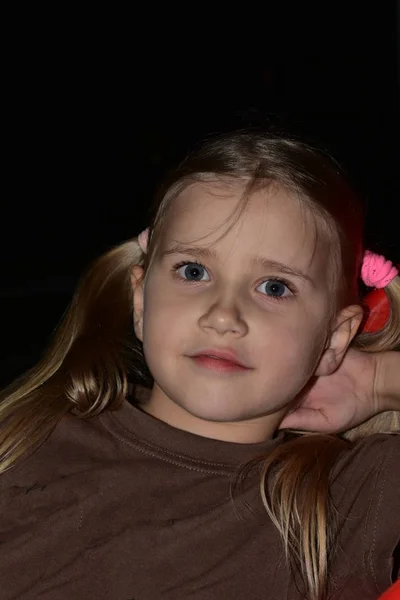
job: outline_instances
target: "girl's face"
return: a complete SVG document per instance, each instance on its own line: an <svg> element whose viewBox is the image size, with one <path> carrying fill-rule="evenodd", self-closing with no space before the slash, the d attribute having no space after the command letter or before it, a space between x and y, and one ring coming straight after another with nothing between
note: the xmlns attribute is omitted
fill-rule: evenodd
<svg viewBox="0 0 400 600"><path fill-rule="evenodd" d="M137 334L143 339L144 353L155 382L152 396L145 410L170 424L208 437L237 441L258 441L272 434L293 400L313 374L328 342L332 297L329 288L330 241L316 240L314 223L305 210L284 191L276 186L253 194L240 218L235 223L234 212L243 192L243 187L224 184L195 183L180 194L170 209L163 239L146 276L144 287L136 286L134 296Z"/></svg>

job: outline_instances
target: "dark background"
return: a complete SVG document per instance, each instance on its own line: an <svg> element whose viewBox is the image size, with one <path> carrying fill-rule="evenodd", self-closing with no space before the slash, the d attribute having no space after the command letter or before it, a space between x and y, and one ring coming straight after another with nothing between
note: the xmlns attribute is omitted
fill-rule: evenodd
<svg viewBox="0 0 400 600"><path fill-rule="evenodd" d="M145 228L150 200L163 174L201 135L262 121L306 137L334 154L348 172L354 184L368 204L366 244L400 263L398 214L400 205L399 154L399 28L395 2L383 2L368 9L360 2L351 14L345 5L326 3L323 14L305 13L283 2L279 16L267 6L264 14L249 12L251 27L241 23L209 27L211 17L199 8L173 33L158 13L154 28L151 20L130 16L126 30L123 15L118 26L103 19L100 26L92 16L81 23L81 15L74 15L72 28L58 15L25 15L24 24L14 28L9 47L3 92L7 107L3 112L4 138L3 187L1 206L1 238L0 385L6 384L38 359L68 303L78 279L94 257ZM196 29L197 16L208 17Z"/></svg>

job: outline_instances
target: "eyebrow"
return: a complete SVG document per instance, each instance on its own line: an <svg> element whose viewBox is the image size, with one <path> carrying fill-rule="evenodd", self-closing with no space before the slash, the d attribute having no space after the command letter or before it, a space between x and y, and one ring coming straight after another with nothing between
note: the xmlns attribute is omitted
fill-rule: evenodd
<svg viewBox="0 0 400 600"><path fill-rule="evenodd" d="M302 271L276 261L270 260L261 256L254 256L251 262L255 265L261 266L268 270L272 269L272 270L287 274L303 280L315 287L315 284L311 277ZM209 248L176 244L170 248L161 253L161 258L177 253L190 255L196 258L215 259L217 258L216 252Z"/></svg>

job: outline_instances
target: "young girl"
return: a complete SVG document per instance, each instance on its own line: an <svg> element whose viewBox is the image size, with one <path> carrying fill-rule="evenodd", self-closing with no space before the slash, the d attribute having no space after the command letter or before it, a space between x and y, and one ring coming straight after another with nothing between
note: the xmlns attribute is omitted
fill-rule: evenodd
<svg viewBox="0 0 400 600"><path fill-rule="evenodd" d="M99 259L82 283L48 353L39 365L5 391L1 405L0 452L3 475L0 479L1 598L142 600L375 599L398 577L397 549L400 530L400 437L388 432L399 430L399 408L399 355L392 351L400 346L400 281L396 267L381 257L362 251L362 216L357 200L333 160L301 143L252 131L242 131L209 140L182 163L162 192L149 230ZM386 325L378 332L366 334L359 292L360 273L367 286L384 289L391 307ZM151 391L145 393L136 385L151 377ZM132 383L136 400L126 401ZM301 434L293 428L325 433Z"/></svg>

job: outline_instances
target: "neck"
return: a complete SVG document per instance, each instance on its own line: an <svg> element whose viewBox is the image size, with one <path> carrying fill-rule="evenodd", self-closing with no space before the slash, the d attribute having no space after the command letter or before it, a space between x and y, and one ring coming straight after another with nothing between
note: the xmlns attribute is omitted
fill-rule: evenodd
<svg viewBox="0 0 400 600"><path fill-rule="evenodd" d="M378 410L383 411L400 411L400 379L399 375L400 367L400 352L391 351L393 352L376 353L376 382L375 387L378 405Z"/></svg>
<svg viewBox="0 0 400 600"><path fill-rule="evenodd" d="M240 444L253 444L263 442L273 437L286 411L279 411L271 415L238 421L210 421L196 416L166 396L155 383L149 399L141 404L142 410L154 417L174 427L202 437Z"/></svg>

